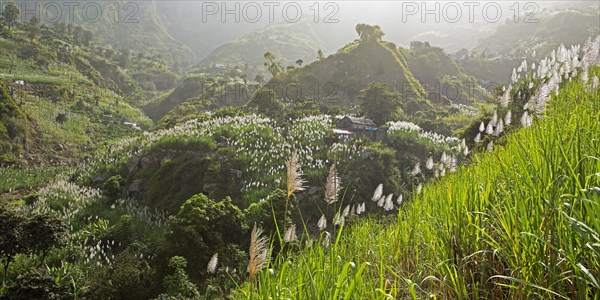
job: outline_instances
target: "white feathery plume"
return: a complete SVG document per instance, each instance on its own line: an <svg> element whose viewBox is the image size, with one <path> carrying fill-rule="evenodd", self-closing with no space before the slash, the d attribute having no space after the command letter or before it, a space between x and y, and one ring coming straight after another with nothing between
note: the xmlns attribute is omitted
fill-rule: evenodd
<svg viewBox="0 0 600 300"><path fill-rule="evenodd" d="M521 123L522 127L528 128L527 127L531 126L532 122L532 118L529 115L527 111L525 111L522 116L521 119Z"/></svg>
<svg viewBox="0 0 600 300"><path fill-rule="evenodd" d="M507 107L510 101L510 97L511 87L510 83L508 89L506 89L506 87L503 88L507 90L505 90L500 103L502 107Z"/></svg>
<svg viewBox="0 0 600 300"><path fill-rule="evenodd" d="M330 168L330 170L327 178L325 194L325 200L328 204L332 204L338 200L338 196L341 189L341 181L337 173L337 169L334 163Z"/></svg>
<svg viewBox="0 0 600 300"><path fill-rule="evenodd" d="M429 170L433 169L434 163L433 158L431 157L429 157L426 163L426 168Z"/></svg>
<svg viewBox="0 0 600 300"><path fill-rule="evenodd" d="M497 111L495 111L490 122L490 124L491 122L493 126L496 126L498 119L498 115Z"/></svg>
<svg viewBox="0 0 600 300"><path fill-rule="evenodd" d="M371 200L374 201L378 201L381 197L383 193L383 184L379 184L376 188L374 192L373 196Z"/></svg>
<svg viewBox="0 0 600 300"><path fill-rule="evenodd" d="M393 194L389 194L387 198L386 199L385 203L384 208L385 211L389 211L393 209L394 207L393 200Z"/></svg>
<svg viewBox="0 0 600 300"><path fill-rule="evenodd" d="M292 151L292 155L286 163L287 173L287 195L288 199L295 191L301 191L305 189L305 185L306 181L300 177L302 176L300 169L300 165L298 159L297 153Z"/></svg>
<svg viewBox="0 0 600 300"><path fill-rule="evenodd" d="M585 85L588 83L589 78L588 71L587 67L584 67L581 76L582 83Z"/></svg>
<svg viewBox="0 0 600 300"><path fill-rule="evenodd" d="M318 221L317 225L320 231L322 231L326 228L327 224L327 220L324 213Z"/></svg>
<svg viewBox="0 0 600 300"><path fill-rule="evenodd" d="M333 222L335 226L343 226L343 225L345 221L345 217L338 212L337 212L334 217L334 218Z"/></svg>
<svg viewBox="0 0 600 300"><path fill-rule="evenodd" d="M207 273L213 274L216 272L218 261L218 253L215 253L210 259L207 265Z"/></svg>
<svg viewBox="0 0 600 300"><path fill-rule="evenodd" d="M255 223L251 234L249 252L249 260L247 270L250 280L251 280L267 265L268 259L268 253L269 249L268 245L268 241L266 237L262 236L263 232Z"/></svg>
<svg viewBox="0 0 600 300"><path fill-rule="evenodd" d="M494 130L494 124L493 126L492 121L490 121L487 126L486 129L485 133L489 135L493 134Z"/></svg>
<svg viewBox="0 0 600 300"><path fill-rule="evenodd" d="M496 136L498 136L503 132L504 128L503 120L501 118L498 122L494 132L495 137Z"/></svg>
<svg viewBox="0 0 600 300"><path fill-rule="evenodd" d="M287 243L293 242L297 240L296 230L296 226L297 225L293 224L286 230L284 237L284 241Z"/></svg>
<svg viewBox="0 0 600 300"><path fill-rule="evenodd" d="M342 216L345 217L347 217L349 215L350 211L350 205L347 205L342 212Z"/></svg>
<svg viewBox="0 0 600 300"><path fill-rule="evenodd" d="M324 248L328 248L328 247L330 243L331 236L328 232L324 232L324 236L322 240L322 244Z"/></svg>
<svg viewBox="0 0 600 300"><path fill-rule="evenodd" d="M396 202L399 207L402 203L403 201L403 196L404 195L400 194L397 199Z"/></svg>
<svg viewBox="0 0 600 300"><path fill-rule="evenodd" d="M506 114L504 120L505 125L507 125L507 126L511 124L512 118L512 112L509 110Z"/></svg>
<svg viewBox="0 0 600 300"><path fill-rule="evenodd" d="M521 66L522 72L527 72L527 70L528 64L526 60L524 60L523 59L522 64Z"/></svg>
<svg viewBox="0 0 600 300"><path fill-rule="evenodd" d="M417 162L414 166L411 172L412 175L414 176L418 175L421 171L420 164L420 162Z"/></svg>

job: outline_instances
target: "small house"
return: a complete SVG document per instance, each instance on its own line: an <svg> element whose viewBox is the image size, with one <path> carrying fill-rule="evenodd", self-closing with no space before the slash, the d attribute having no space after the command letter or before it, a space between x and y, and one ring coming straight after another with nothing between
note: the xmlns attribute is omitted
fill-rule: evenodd
<svg viewBox="0 0 600 300"><path fill-rule="evenodd" d="M371 120L367 118L363 117L346 116L338 120L336 128L334 131L342 140L348 139L350 137L356 137L360 138L365 137L374 140L379 138L378 129L375 123Z"/></svg>
<svg viewBox="0 0 600 300"><path fill-rule="evenodd" d="M143 130L142 129L138 124L131 122L123 122L123 126L124 125L131 128L135 129L139 131Z"/></svg>
<svg viewBox="0 0 600 300"><path fill-rule="evenodd" d="M376 124L371 120L367 118L363 117L346 116L342 118L342 119L338 121L337 128L342 129L352 129L367 130L372 129L376 130L377 128Z"/></svg>

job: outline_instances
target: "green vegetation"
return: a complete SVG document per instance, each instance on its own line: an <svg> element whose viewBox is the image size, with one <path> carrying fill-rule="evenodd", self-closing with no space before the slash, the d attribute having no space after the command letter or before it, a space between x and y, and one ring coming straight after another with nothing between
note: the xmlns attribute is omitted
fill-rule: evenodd
<svg viewBox="0 0 600 300"><path fill-rule="evenodd" d="M12 190L21 190L19 189L29 190L43 186L48 183L58 174L63 173L68 171L69 167L48 167L46 168L34 168L30 169L10 168L0 168L0 192L3 193Z"/></svg>
<svg viewBox="0 0 600 300"><path fill-rule="evenodd" d="M311 20L302 20L296 23L283 22L269 25L264 28L243 36L218 47L212 51L198 64L197 69L201 72L206 72L212 74L221 74L234 65L249 78L253 78L258 75L266 76L268 73L263 66L264 59L263 57L266 52L270 52L277 58L282 68L293 65L300 59L304 62L314 61L316 53L323 44L319 33L314 24Z"/></svg>
<svg viewBox="0 0 600 300"><path fill-rule="evenodd" d="M340 98L335 100L339 101L346 95L350 101L355 100L359 90L365 87L371 81L387 83L399 87L404 82L406 90L412 93L406 97L422 100L426 95L424 90L413 76L402 53L398 52L395 46L388 44L376 39L363 41L358 41L350 44L341 49L335 54L312 63L301 68L290 70L271 80L268 84L277 87L277 91L280 96L293 97L284 93L290 85L296 85L298 90L302 92L300 96L293 99L305 97L320 100L330 98ZM333 87L326 88L327 83L333 84ZM340 103L340 105L346 104L350 105L351 103Z"/></svg>
<svg viewBox="0 0 600 300"><path fill-rule="evenodd" d="M480 41L474 52L498 55L509 55L515 57L529 56L534 52L541 57L547 56L561 44L568 47L579 44L589 37L600 34L597 20L600 16L600 12L596 6L589 9L579 10L551 11L547 10L531 15L524 15L517 19L507 19L506 23L499 27L494 34ZM532 22L524 22L525 18L530 18ZM534 19L538 21L533 23Z"/></svg>
<svg viewBox="0 0 600 300"><path fill-rule="evenodd" d="M592 90L580 80L574 80L561 88L559 96L552 97L551 107L543 118L537 119L533 126L506 136L506 145L490 153L477 154L471 159L473 166L460 168L457 173L426 186L401 209L395 222L385 224L372 219L339 230L331 242L322 246L317 243L328 239L326 234L309 244L299 255L277 256L270 266L275 272L261 272L255 283L248 283L233 295L240 298L290 298L295 299L340 297L346 299L359 298L372 299L433 297L438 298L488 298L507 297L544 298L598 298L599 255L597 246L600 229L598 204L600 200L599 153L600 145L594 134L600 130L598 114L600 94L597 87ZM590 76L600 76L600 69L596 67L590 71Z"/></svg>
<svg viewBox="0 0 600 300"><path fill-rule="evenodd" d="M2 153L0 157L0 163L10 163L18 160L17 156L22 153L28 142L30 128L28 125L28 119L17 103L9 93L4 83L0 82L0 153Z"/></svg>
<svg viewBox="0 0 600 300"><path fill-rule="evenodd" d="M373 113L364 108L378 109L376 104L368 105L371 100L361 97L361 91L365 89L372 83L382 83L396 95L397 103L391 106L401 108L406 114L388 111L389 116L378 121L403 120L413 122L425 127L429 130L448 134L466 124L463 120L468 119L462 112L456 109L456 105L471 106L474 102L485 100L488 94L477 85L477 80L465 73L461 67L441 49L426 45L410 50L397 47L392 43L381 40L384 33L378 26L359 24L356 29L361 39L347 45L334 54L302 67L289 69L276 76L266 84L285 102L295 103L308 99L316 101L321 104L321 111L337 111L343 113L363 114L373 117ZM457 122L444 122L444 118L453 116L457 121L462 116L462 120ZM269 68L274 63L267 63ZM362 109L356 110L358 104Z"/></svg>
<svg viewBox="0 0 600 300"><path fill-rule="evenodd" d="M379 83L371 83L366 89L362 90L359 98L361 110L367 117L371 119L377 124L383 125L388 121L397 120L402 118L403 112L401 108L401 101L402 95L398 92L394 92L387 90L385 84Z"/></svg>
<svg viewBox="0 0 600 300"><path fill-rule="evenodd" d="M523 14L516 19L510 18L490 36L479 41L478 46L462 54L464 58L460 62L463 68L483 83L505 84L510 83L512 69L519 65L523 58L535 61L542 57L549 56L561 43L568 47L583 43L588 37L600 35L600 30L598 26L598 18L600 18L600 11L596 5L585 9L578 10L574 9L559 11L544 10L533 14Z"/></svg>
<svg viewBox="0 0 600 300"><path fill-rule="evenodd" d="M149 128L153 123L135 106L143 104L145 98L174 86L177 76L162 64L142 56L132 55L129 50L121 50L117 56L111 49L95 46L90 32L78 26L56 23L54 28L48 28L33 18L26 24L16 23L9 29L3 31L0 37L0 89L2 100L0 107L0 147L1 151L0 164L22 165L26 166L49 165L80 159L90 150L113 139L132 134L135 130L123 124L130 121L140 128ZM22 159L27 152L27 160Z"/></svg>
<svg viewBox="0 0 600 300"><path fill-rule="evenodd" d="M86 22L77 14L73 23L47 23L35 17L19 21L19 7L8 3L0 22L0 299L399 299L600 298L600 221L600 144L598 140L600 99L600 37L588 40L582 47L560 47L534 66L525 60L513 72L511 84L484 89L475 84L499 70L480 54L477 80L441 48L414 41L407 50L382 39L386 35L378 25L357 24L358 39L326 58L309 20L269 26L219 47L202 63L183 73L177 73L189 64L188 50L168 33L186 22L169 23L169 16L183 12L166 4L130 2L148 16L126 29L121 22ZM119 2L98 4L110 14L111 5L123 5ZM470 55L467 49L456 56L459 61Z"/></svg>

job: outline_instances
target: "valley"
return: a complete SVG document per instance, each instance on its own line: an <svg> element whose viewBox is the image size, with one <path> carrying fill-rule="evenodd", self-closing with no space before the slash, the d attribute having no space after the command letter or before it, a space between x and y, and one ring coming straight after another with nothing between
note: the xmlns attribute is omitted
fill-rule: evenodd
<svg viewBox="0 0 600 300"><path fill-rule="evenodd" d="M455 30L424 22L385 27L369 20L399 21L382 12L396 6L378 1L370 12L361 4L338 3L340 22L329 24L306 14L293 23L286 19L245 24L204 22L193 13L209 4L180 1L98 2L104 13L93 23L85 13L28 15L27 0L0 4L0 299L522 299L595 299L600 297L600 217L600 116L600 8L587 2L542 4L535 24L508 19L496 24L456 24ZM346 18L354 10L366 11L358 20Z"/></svg>

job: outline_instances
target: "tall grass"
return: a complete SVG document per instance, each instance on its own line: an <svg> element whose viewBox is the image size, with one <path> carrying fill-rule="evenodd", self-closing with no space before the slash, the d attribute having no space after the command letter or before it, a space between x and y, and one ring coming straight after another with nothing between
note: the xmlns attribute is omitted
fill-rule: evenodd
<svg viewBox="0 0 600 300"><path fill-rule="evenodd" d="M66 166L60 166L58 167L32 168L30 169L4 168L0 168L0 193L22 189L33 189L44 185L50 182L57 175L64 172L69 172L70 168Z"/></svg>
<svg viewBox="0 0 600 300"><path fill-rule="evenodd" d="M254 285L245 284L231 294L233 298L292 299L374 299L420 298L497 299L583 299L600 298L600 90L592 90L579 79L564 83L559 96L553 96L547 111L529 127L507 136L505 146L497 145L493 151L474 155L471 167L463 167L443 179L424 186L422 192L405 205L392 225L386 226L380 220L366 219L346 230L341 230L327 247L317 240L307 242L303 251L297 255L279 256L267 267L272 271L260 273ZM600 75L600 68L592 67L589 77Z"/></svg>

